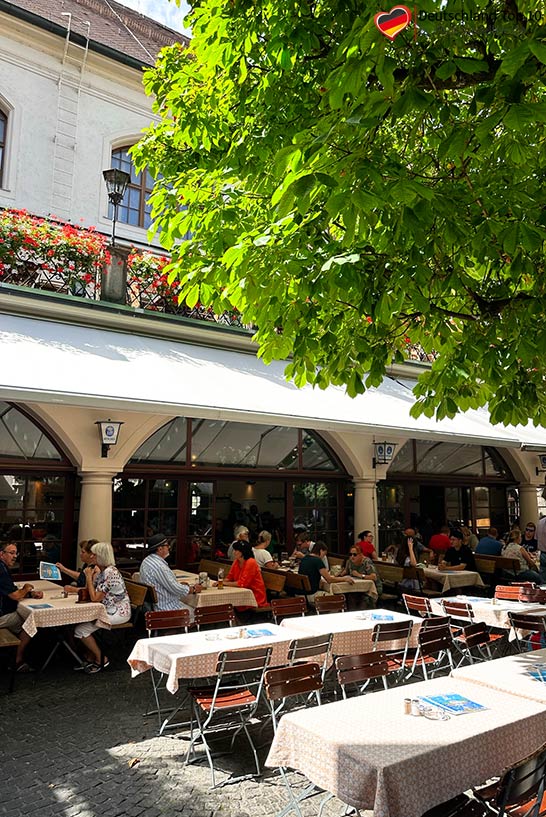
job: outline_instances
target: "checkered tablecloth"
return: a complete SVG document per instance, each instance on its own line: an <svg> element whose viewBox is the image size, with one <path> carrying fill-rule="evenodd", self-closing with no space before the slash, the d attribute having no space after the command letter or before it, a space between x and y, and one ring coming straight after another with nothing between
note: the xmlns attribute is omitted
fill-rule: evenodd
<svg viewBox="0 0 546 817"><path fill-rule="evenodd" d="M109 628L110 624L104 605L100 603L77 603L77 594L71 594L66 598L61 597L62 590L60 586L44 580L30 582L36 590L41 590L45 594L42 599L27 598L19 601L17 611L25 620L22 628L29 636L34 637L38 629L44 627L55 627L67 625L73 625L85 622L96 621L99 626Z"/></svg>
<svg viewBox="0 0 546 817"><path fill-rule="evenodd" d="M430 808L500 773L503 768L520 760L543 744L546 727L546 707L542 704L452 678L442 678L355 697L342 701L285 714L281 719L266 762L266 766L282 766L298 770L316 785L332 793L351 806L372 812L373 817L419 817ZM485 706L484 710L452 717L448 720L431 720L404 714L404 698L426 695L444 695L457 693Z"/></svg>
<svg viewBox="0 0 546 817"><path fill-rule="evenodd" d="M135 645L128 659L133 677L153 667L157 670L167 675L167 689L174 694L178 689L180 679L212 677L215 673L219 653L236 649L249 649L271 645L273 649L270 666L284 665L287 661L289 643L294 639L301 637L301 633L267 623L242 628L238 627L196 632L139 640ZM262 636L240 638L241 631L258 633L263 632Z"/></svg>
<svg viewBox="0 0 546 817"><path fill-rule="evenodd" d="M537 672L534 665L546 663L546 649L542 649L463 667L453 671L452 675L456 678L539 702L546 705L546 672L542 669ZM533 677L527 673L536 671L540 678Z"/></svg>
<svg viewBox="0 0 546 817"><path fill-rule="evenodd" d="M256 599L252 591L246 588L232 587L225 587L220 590L216 587L211 587L196 594L187 595L184 599L184 603L193 607L204 607L222 604L227 604L231 603L234 607L257 607ZM176 577L179 582L192 585L198 582L199 578L198 574L190 573L186 571L178 570L174 571Z"/></svg>
<svg viewBox="0 0 546 817"><path fill-rule="evenodd" d="M425 577L441 585L442 592L446 592L451 589L460 587L471 586L481 587L485 585L479 573L467 570L455 571L440 571L437 567L431 566L423 569Z"/></svg>
<svg viewBox="0 0 546 817"><path fill-rule="evenodd" d="M515 602L485 598L472 597L462 595L446 597L446 601L462 602L470 604L476 621L485 623L491 627L507 629L511 626L508 616L509 611L524 614L544 615L546 611L546 606L529 603ZM439 599L431 599L432 611L437 615L445 615Z"/></svg>

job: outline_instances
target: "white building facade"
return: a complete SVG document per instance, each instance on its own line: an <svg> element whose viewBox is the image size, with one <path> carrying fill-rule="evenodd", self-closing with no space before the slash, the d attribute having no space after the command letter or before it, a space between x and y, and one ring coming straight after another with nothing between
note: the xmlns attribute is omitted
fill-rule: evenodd
<svg viewBox="0 0 546 817"><path fill-rule="evenodd" d="M3 351L0 381L0 537L18 540L22 552L21 573L34 572L37 552L46 536L68 563L76 558L76 541L89 538L112 540L121 559L136 562L146 538L160 529L174 540L179 565L194 559L198 550L231 539L234 522L246 522L254 533L263 527L271 529L280 550L292 548L294 531L306 527L314 538L324 538L332 550L344 552L358 531L371 528L384 544L396 539L406 525L435 529L448 520L481 529L538 519L537 493L545 483L536 458L546 440L542 430L491 427L485 412L471 412L450 422L410 418L412 379L421 368L419 362L396 368L381 386L351 401L341 389L299 390L284 380L282 362L266 368L258 359L246 330L5 283L0 279L0 337ZM151 103L142 90L142 67L152 63L159 48L180 38L173 32L114 3L97 0L65 0L51 9L45 0L0 1L0 207L25 210L110 234L111 220L102 171L111 166L128 167L127 150L152 119ZM117 230L120 245L147 247L146 193L152 180L133 177ZM96 423L106 419L123 422L118 444L103 458ZM385 440L396 445L393 462L380 464L374 445Z"/></svg>

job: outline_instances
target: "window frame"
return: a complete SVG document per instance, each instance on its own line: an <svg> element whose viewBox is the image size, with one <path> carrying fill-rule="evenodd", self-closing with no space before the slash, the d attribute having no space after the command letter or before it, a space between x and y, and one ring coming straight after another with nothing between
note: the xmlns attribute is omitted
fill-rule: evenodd
<svg viewBox="0 0 546 817"><path fill-rule="evenodd" d="M139 172L140 180L138 184L130 180L124 197L118 208L117 221L119 224L123 224L130 228L147 230L150 225L146 225L145 221L146 215L145 213L147 201L154 187L147 187L148 173L147 168ZM122 165L128 161L130 165L129 173L132 177L131 169L136 176L137 172L131 156L129 152L134 144L130 143L111 147L111 167L118 168L127 171L127 169ZM132 224L129 220L125 220L123 210L125 207L130 213L129 201L130 191L137 191L139 196L138 215L138 224ZM112 221L112 204L108 205L108 218ZM126 157L122 156L125 152Z"/></svg>
<svg viewBox="0 0 546 817"><path fill-rule="evenodd" d="M4 181L6 165L6 153L8 138L9 117L7 112L0 107L0 121L3 121L4 128L3 141L0 135L0 189L4 189Z"/></svg>

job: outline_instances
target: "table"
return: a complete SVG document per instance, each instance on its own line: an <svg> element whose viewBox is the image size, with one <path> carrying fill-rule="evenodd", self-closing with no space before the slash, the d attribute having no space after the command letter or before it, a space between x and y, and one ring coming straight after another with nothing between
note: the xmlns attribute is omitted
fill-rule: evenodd
<svg viewBox="0 0 546 817"><path fill-rule="evenodd" d="M233 587L224 587L221 591L216 587L210 587L206 590L202 590L201 593L188 595L184 599L184 604L193 607L204 607L230 603L235 607L257 607L257 603L253 591L247 588ZM175 576L180 583L186 583L190 585L198 583L200 575L180 570L173 570Z"/></svg>
<svg viewBox="0 0 546 817"><path fill-rule="evenodd" d="M302 633L277 625L266 623L248 627L225 628L138 640L128 658L133 677L152 668L167 675L166 688L173 694L177 692L180 679L214 676L219 653L229 650L240 649L248 649L271 645L273 649L271 660L272 666L287 664L288 644L294 639L300 637ZM239 638L240 630L265 631L262 637Z"/></svg>
<svg viewBox="0 0 546 817"><path fill-rule="evenodd" d="M328 583L321 579L320 589L325 591L330 594L364 593L368 595L375 601L377 601L378 595L375 582L368 579L354 579L354 583L344 582Z"/></svg>
<svg viewBox="0 0 546 817"><path fill-rule="evenodd" d="M510 624L508 616L508 612L516 612L524 614L533 614L546 615L546 606L533 603L527 603L488 599L484 598L459 595L455 596L445 597L446 601L462 602L470 605L477 621L484 622L489 626L504 629L510 629ZM435 614L444 615L440 599L431 599L432 610Z"/></svg>
<svg viewBox="0 0 546 817"><path fill-rule="evenodd" d="M374 817L419 817L428 809L500 773L504 767L516 762L543 744L546 725L546 709L542 704L453 678L440 678L286 714L282 717L266 762L267 766L284 766L301 771L312 783L332 793L353 807L372 810ZM403 701L406 696L457 693L487 706L486 710L452 717L446 721L435 721L403 714Z"/></svg>
<svg viewBox="0 0 546 817"><path fill-rule="evenodd" d="M532 700L546 704L546 671L544 675L544 681L542 682L533 678L526 674L526 669L531 669L534 663L546 663L546 649L542 649L463 667L453 671L452 675L456 678Z"/></svg>
<svg viewBox="0 0 546 817"><path fill-rule="evenodd" d="M440 584L444 593L451 589L466 586L474 586L481 587L485 586L480 574L475 571L465 570L456 571L442 570L440 571L436 565L423 568L424 577Z"/></svg>
<svg viewBox="0 0 546 817"><path fill-rule="evenodd" d="M323 614L315 616L292 617L284 619L281 623L281 628L288 627L292 631L298 631L300 638L304 635L308 637L333 633L332 651L333 655L343 655L358 654L372 651L372 633L374 626L383 620L387 623L412 620L414 624L410 644L417 647L417 635L423 620L422 618L383 609L378 609L373 611L363 612L350 612ZM381 648L394 649L404 646L397 642L382 642Z"/></svg>
<svg viewBox="0 0 546 817"><path fill-rule="evenodd" d="M77 603L78 596L74 593L65 598L61 597L62 587L44 579L31 582L35 590L41 590L45 594L42 599L25 598L18 602L17 611L24 619L23 630L33 638L40 627L58 627L92 621L96 621L100 627L110 628L110 623L103 603ZM49 607L40 607L46 603Z"/></svg>

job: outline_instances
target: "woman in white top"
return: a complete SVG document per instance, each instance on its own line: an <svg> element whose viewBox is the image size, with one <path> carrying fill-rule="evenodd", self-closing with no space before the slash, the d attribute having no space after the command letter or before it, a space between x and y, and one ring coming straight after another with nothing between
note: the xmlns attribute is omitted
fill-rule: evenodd
<svg viewBox="0 0 546 817"><path fill-rule="evenodd" d="M525 548L521 546L521 530L515 529L509 533L509 541L502 550L501 556L515 558L519 559L520 565L520 569L516 576L518 581L529 581L540 585L542 581L541 577L536 568L536 565L531 554Z"/></svg>
<svg viewBox="0 0 546 817"><path fill-rule="evenodd" d="M271 534L267 531L261 531L258 536L257 542L253 549L253 554L256 561L261 569L265 567L269 569L278 569L279 565L273 558L271 554L267 549L271 541Z"/></svg>

